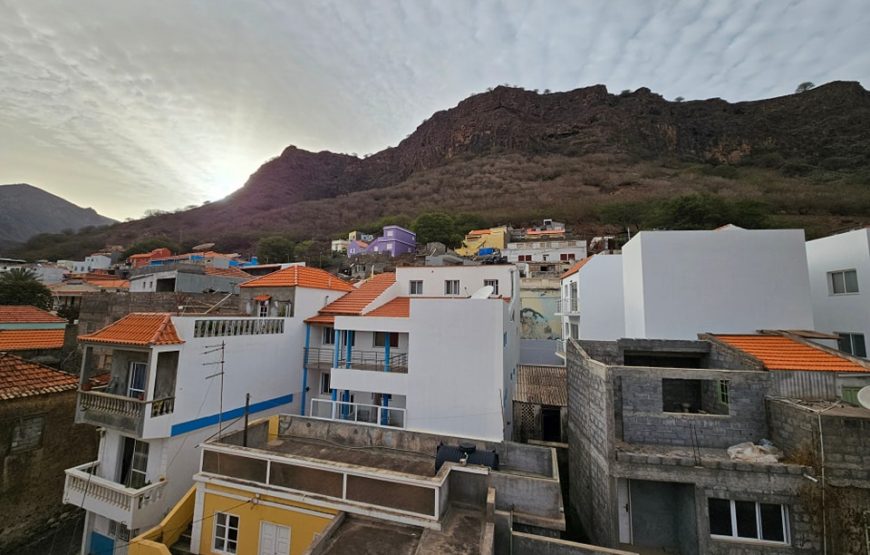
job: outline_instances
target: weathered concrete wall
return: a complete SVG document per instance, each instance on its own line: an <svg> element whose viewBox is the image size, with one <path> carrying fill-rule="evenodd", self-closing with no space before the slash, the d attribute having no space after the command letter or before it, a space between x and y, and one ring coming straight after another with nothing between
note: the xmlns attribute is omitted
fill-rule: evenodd
<svg viewBox="0 0 870 555"><path fill-rule="evenodd" d="M515 531L512 534L512 552L519 554L554 555L637 555L636 552L611 549L598 546L572 542Z"/></svg>
<svg viewBox="0 0 870 555"><path fill-rule="evenodd" d="M612 545L616 543L615 530L614 486L608 472L611 457L610 448L614 439L612 395L612 389L608 381L605 366L588 358L578 347L577 343L569 340L567 348L567 366L569 398L568 438L569 442L570 508L578 517L583 529L580 536L589 537L595 544ZM601 342L592 342L597 346Z"/></svg>
<svg viewBox="0 0 870 555"><path fill-rule="evenodd" d="M74 424L76 391L68 391L0 402L0 511L0 553L13 553L11 546L33 533L48 529L47 521L71 507L61 505L66 468L96 460L98 440L95 427ZM41 444L36 449L15 453L11 452L11 443L14 426L19 419L37 415L45 418Z"/></svg>
<svg viewBox="0 0 870 555"><path fill-rule="evenodd" d="M745 441L757 441L768 435L764 403L769 384L769 374L764 372L734 372L709 370L623 367L610 370L614 376L621 376L622 431L624 442L633 443L691 446L695 436L701 447L724 448ZM728 380L730 393L729 415L709 414L691 414L663 411L663 397L662 382L663 378L678 379L685 378L711 380Z"/></svg>

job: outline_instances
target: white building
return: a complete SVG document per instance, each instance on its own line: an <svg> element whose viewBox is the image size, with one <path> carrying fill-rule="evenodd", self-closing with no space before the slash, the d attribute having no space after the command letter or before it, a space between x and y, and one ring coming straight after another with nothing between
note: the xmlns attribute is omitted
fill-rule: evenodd
<svg viewBox="0 0 870 555"><path fill-rule="evenodd" d="M338 253L346 253L348 249L349 244L349 240L345 239L335 239L331 241L331 252Z"/></svg>
<svg viewBox="0 0 870 555"><path fill-rule="evenodd" d="M221 429L240 429L248 394L249 414L257 417L280 413L299 413L301 405L302 358L306 316L313 315L323 304L344 294L352 287L321 270L303 269L306 280L291 287L295 310L286 311L284 317L215 317L203 315L131 314L99 331L79 338L85 348L76 422L99 425L103 430L98 460L67 470L64 501L87 510L82 546L82 553L125 553L127 539L157 524L192 485L192 477L199 465L198 444L215 435ZM96 368L98 359L109 360L110 369Z"/></svg>
<svg viewBox="0 0 870 555"><path fill-rule="evenodd" d="M870 227L806 242L806 249L815 324L818 331L836 333L840 338L840 349L856 356L867 358L866 338L870 335L870 283Z"/></svg>
<svg viewBox="0 0 870 555"><path fill-rule="evenodd" d="M561 278L562 296L558 310L562 320L562 332L564 338L599 340L613 340L623 337L625 332L625 323L623 309L622 266L622 257L618 255L596 255L576 262ZM559 352L565 353L564 348Z"/></svg>
<svg viewBox="0 0 870 555"><path fill-rule="evenodd" d="M760 329L814 329L802 230L746 230L730 226L713 231L663 231L641 232L624 246L621 255L605 255L610 264L587 264L578 271L578 279L570 276L563 281L563 304L569 304L569 310L563 321L571 326L575 312L579 338L610 340L621 338L692 339L699 333L752 333ZM571 285L578 282L578 308L571 308ZM587 281L583 278L588 266L594 275ZM618 323L621 311L624 328Z"/></svg>
<svg viewBox="0 0 870 555"><path fill-rule="evenodd" d="M395 274L379 274L350 294L324 307L309 323L303 389L309 392L304 413L319 418L342 419L435 433L454 434L496 441L511 437L511 404L519 354L519 286L517 269L511 265L443 267L399 267Z"/></svg>
<svg viewBox="0 0 870 555"><path fill-rule="evenodd" d="M96 253L86 257L84 261L68 260L57 260L58 265L66 268L73 273L85 273L97 270L105 270L111 268L112 264L111 257L102 253Z"/></svg>
<svg viewBox="0 0 870 555"><path fill-rule="evenodd" d="M514 264L524 262L558 262L569 263L586 257L586 240L543 240L531 241L509 242L503 254L507 256L508 262Z"/></svg>

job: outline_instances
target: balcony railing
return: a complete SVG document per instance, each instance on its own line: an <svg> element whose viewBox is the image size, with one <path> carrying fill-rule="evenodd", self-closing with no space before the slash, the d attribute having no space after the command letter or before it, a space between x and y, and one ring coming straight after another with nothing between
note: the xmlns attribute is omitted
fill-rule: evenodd
<svg viewBox="0 0 870 555"><path fill-rule="evenodd" d="M407 353L392 353L387 357L385 351L375 351L353 350L352 349L349 368L359 370L386 371L400 373L408 373L408 360ZM345 351L339 354L339 367L348 367L348 362Z"/></svg>
<svg viewBox="0 0 870 555"><path fill-rule="evenodd" d="M149 410L152 418L170 414L174 411L174 397L170 397L147 401L124 396L95 391L78 391L78 402L77 421L96 425L112 427L141 434L145 413Z"/></svg>
<svg viewBox="0 0 870 555"><path fill-rule="evenodd" d="M135 489L98 476L99 461L95 461L65 470L66 478L64 492L64 502L78 506L115 521L122 523L131 530L156 524L159 520L163 511L163 490L167 482L162 481Z"/></svg>
<svg viewBox="0 0 870 555"><path fill-rule="evenodd" d="M579 314L579 303L577 298L570 298L568 299L561 299L557 301L557 313L562 314Z"/></svg>
<svg viewBox="0 0 870 555"><path fill-rule="evenodd" d="M305 352L305 358L308 369L327 370L333 366L334 358L334 348L326 348L308 347Z"/></svg>
<svg viewBox="0 0 870 555"><path fill-rule="evenodd" d="M316 398L311 400L311 417L332 420L341 420L380 426L406 428L406 409L394 407L337 401Z"/></svg>

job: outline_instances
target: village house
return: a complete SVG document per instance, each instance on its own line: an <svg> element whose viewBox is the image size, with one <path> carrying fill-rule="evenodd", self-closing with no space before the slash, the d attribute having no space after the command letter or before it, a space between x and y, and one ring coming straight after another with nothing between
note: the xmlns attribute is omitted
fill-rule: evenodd
<svg viewBox="0 0 870 555"><path fill-rule="evenodd" d="M867 358L867 339L870 335L870 242L870 228L864 228L806 242L806 249L812 297L813 314L817 330L837 334L839 338L839 348L843 351L858 357Z"/></svg>
<svg viewBox="0 0 870 555"><path fill-rule="evenodd" d="M85 462L96 455L98 442L97 433L92 427L74 424L78 377L29 361L9 352L0 352L0 469L0 496L4 501L0 506L0 552L13 554L15 545L37 533L47 530L49 521L65 510L61 502L64 486L64 469Z"/></svg>
<svg viewBox="0 0 870 555"><path fill-rule="evenodd" d="M382 236L374 238L367 242L360 239L353 238L349 238L347 249L348 256L354 256L365 253L372 254L382 254L394 257L404 254L413 253L416 251L416 233L397 225L383 226Z"/></svg>
<svg viewBox="0 0 870 555"><path fill-rule="evenodd" d="M13 352L17 355L33 361L57 365L60 361L67 321L44 310L28 305L0 305L0 352Z"/></svg>
<svg viewBox="0 0 870 555"><path fill-rule="evenodd" d="M856 553L864 537L864 524L850 516L870 498L870 448L866 441L870 410L850 405L843 397L847 387L870 383L870 365L789 333L769 332L748 335L704 334L701 340L669 340L569 341L567 354L571 507L591 540L599 545L653 553L712 554L741 552L745 554ZM839 502L822 503L824 495Z"/></svg>

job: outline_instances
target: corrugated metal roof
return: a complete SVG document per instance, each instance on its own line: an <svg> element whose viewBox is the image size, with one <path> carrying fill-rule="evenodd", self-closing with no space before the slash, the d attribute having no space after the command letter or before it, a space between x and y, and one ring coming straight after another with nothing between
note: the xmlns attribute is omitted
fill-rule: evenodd
<svg viewBox="0 0 870 555"><path fill-rule="evenodd" d="M530 365L518 365L517 370L517 382L514 397L514 401L538 405L566 407L568 403L567 372L566 367L556 366Z"/></svg>

